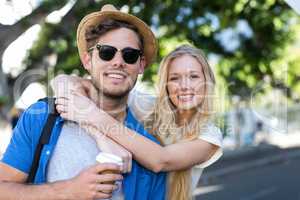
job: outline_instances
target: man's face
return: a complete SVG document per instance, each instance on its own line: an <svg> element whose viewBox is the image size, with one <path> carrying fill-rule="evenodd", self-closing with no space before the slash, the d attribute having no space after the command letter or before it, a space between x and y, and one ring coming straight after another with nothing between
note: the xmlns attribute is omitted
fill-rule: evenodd
<svg viewBox="0 0 300 200"><path fill-rule="evenodd" d="M127 96L130 91L134 86L137 79L138 74L143 72L145 64L145 60L143 56L138 58L136 62L132 64L125 62L122 56L122 51L117 51L114 56L111 60L104 60L99 57L99 50L95 47L92 52L85 55L84 62L84 66L88 71L92 77L93 82L102 94L109 97L114 98L122 98ZM98 44L103 45L108 45L120 50L130 47L128 48L140 49L138 36L135 32L129 29L125 28L120 28L108 32L103 35L99 37Z"/></svg>

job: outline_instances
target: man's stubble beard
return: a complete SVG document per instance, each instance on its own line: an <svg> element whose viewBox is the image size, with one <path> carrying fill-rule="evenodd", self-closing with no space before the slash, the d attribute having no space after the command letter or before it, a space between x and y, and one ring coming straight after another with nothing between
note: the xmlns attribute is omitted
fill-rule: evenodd
<svg viewBox="0 0 300 200"><path fill-rule="evenodd" d="M112 116L117 113L120 113L124 111L124 108L125 110L127 106L127 102L129 93L135 85L136 81L136 79L132 86L132 84L131 83L127 89L126 87L126 90L118 92L119 93L113 93L107 88L103 86L99 82L92 79L94 86L97 90L98 94L98 99L97 103L98 107L104 109ZM102 100L103 98L112 102L114 102L115 105L119 105L117 107L113 107L108 110L107 111L107 107L105 108L103 107L104 105Z"/></svg>
<svg viewBox="0 0 300 200"><path fill-rule="evenodd" d="M109 88L106 88L104 85L104 83L101 83L98 81L93 77L92 76L92 81L94 85L98 92L98 95L106 97L110 99L116 100L120 100L120 101L124 99L125 98L127 98L130 92L134 87L136 83L137 79L137 77L132 84L129 84L128 89L127 87L124 91L120 91L116 93L115 93L109 90Z"/></svg>
<svg viewBox="0 0 300 200"><path fill-rule="evenodd" d="M133 82L132 80L132 84L129 84L129 86L126 90L119 92L121 93L115 94L110 92L109 89L110 88L106 88L103 86L104 84L103 80L101 85L101 78L96 76L91 72L93 71L88 71L91 76L91 79L94 86L97 90L99 98L102 94L105 98L106 97L115 101L119 100L120 102L126 98L127 98L130 91L132 90L136 83L137 79L137 76L136 78ZM93 60L92 62L92 69L94 69Z"/></svg>

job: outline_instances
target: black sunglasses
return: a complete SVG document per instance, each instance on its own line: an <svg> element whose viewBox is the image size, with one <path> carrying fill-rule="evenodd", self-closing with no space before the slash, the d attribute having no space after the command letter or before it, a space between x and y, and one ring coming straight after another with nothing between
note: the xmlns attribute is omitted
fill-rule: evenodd
<svg viewBox="0 0 300 200"><path fill-rule="evenodd" d="M88 51L88 52L92 51L96 46L96 49L98 49L99 55L100 58L105 61L109 61L113 59L117 51L121 51L123 60L128 64L134 64L142 54L142 51L138 49L130 48L132 47L127 47L121 50L109 45L102 45L98 44L94 47L91 47Z"/></svg>

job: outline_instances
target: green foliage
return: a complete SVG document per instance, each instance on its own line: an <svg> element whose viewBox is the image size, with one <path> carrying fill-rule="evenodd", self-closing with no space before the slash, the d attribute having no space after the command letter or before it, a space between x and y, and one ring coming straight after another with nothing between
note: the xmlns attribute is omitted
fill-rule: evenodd
<svg viewBox="0 0 300 200"><path fill-rule="evenodd" d="M8 103L9 99L7 96L0 96L0 106L2 106Z"/></svg>
<svg viewBox="0 0 300 200"><path fill-rule="evenodd" d="M149 24L158 37L160 49L158 56L158 61L178 45L184 43L189 42L201 49L208 55L213 54L219 58L215 70L219 79L228 84L227 90L229 94L235 94L247 99L257 84L266 78L270 78L273 87L294 89L300 92L299 73L299 58L289 59L286 63L289 67L287 82L280 72L280 63L285 62L286 49L295 41L295 31L293 27L299 22L299 18L287 5L283 0L218 0L214 1L208 0L186 0L182 1L176 0L154 0L149 3L140 0L124 1L117 0L109 1L91 1L78 0L71 14L75 21L67 22L68 26L62 23L57 25L49 24L44 24L38 40L30 52L27 61L28 67L38 62L46 55L53 53L58 54L58 60L55 70L56 72L63 71L67 73L72 73L74 69L79 70L80 75L86 73L81 66L76 47L76 28L80 20L88 13L99 10L103 4L110 3L119 8L127 6L130 13L139 17ZM156 62L144 74L143 80L153 82L157 79L158 62ZM222 44L221 35L225 31L232 31L239 32L233 38L226 41L226 45ZM241 21L249 27L251 33L238 30ZM231 51L225 46L231 46L236 40L239 44Z"/></svg>

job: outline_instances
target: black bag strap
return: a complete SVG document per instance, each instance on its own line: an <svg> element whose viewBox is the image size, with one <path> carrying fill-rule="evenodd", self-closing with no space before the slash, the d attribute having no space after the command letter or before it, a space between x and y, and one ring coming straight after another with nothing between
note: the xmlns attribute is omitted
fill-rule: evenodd
<svg viewBox="0 0 300 200"><path fill-rule="evenodd" d="M58 115L58 114L55 107L55 98L51 98L47 97L43 99L38 100L41 101L47 102L48 106L49 113L44 127L43 128L41 135L39 139L39 142L35 150L35 152L33 160L31 167L26 183L33 183L36 175L37 170L39 166L39 163L42 150L45 144L48 144L49 142L52 130L55 123L56 118Z"/></svg>

